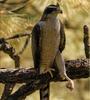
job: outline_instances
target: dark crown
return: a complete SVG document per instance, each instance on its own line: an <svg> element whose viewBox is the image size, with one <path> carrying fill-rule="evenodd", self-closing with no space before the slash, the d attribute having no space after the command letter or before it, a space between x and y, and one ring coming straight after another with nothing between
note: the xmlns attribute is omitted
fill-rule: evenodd
<svg viewBox="0 0 90 100"><path fill-rule="evenodd" d="M57 8L60 6L56 5L50 5L47 7L46 8L44 12L44 14L49 14L53 12L53 11L57 11Z"/></svg>

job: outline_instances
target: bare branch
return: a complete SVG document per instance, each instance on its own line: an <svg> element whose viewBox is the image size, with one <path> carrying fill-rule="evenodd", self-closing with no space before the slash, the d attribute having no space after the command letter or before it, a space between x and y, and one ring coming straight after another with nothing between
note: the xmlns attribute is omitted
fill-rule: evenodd
<svg viewBox="0 0 90 100"><path fill-rule="evenodd" d="M4 38L0 38L0 51L4 51L2 52L6 53L14 60L15 64L15 68L19 68L20 66L20 57L16 54L14 53L16 53L14 48L9 44L6 42ZM15 83L12 84L10 83L6 84L5 85L4 90L1 97L1 100L5 100L11 93L13 89L13 88L15 85Z"/></svg>
<svg viewBox="0 0 90 100"><path fill-rule="evenodd" d="M48 73L40 75L39 76L37 72L34 68L28 69L28 68L26 69L0 69L0 82L5 83L27 83L20 88L14 93L11 96L10 94L10 98L8 100L11 98L15 98L15 100L17 99L18 100L17 98L19 98L19 100L24 96L27 96L25 95L30 94L41 88L43 85L44 84L51 81L56 81L54 82L61 81L65 81L67 80L62 80L58 73L58 70L57 70L54 72L52 72L54 76L52 79ZM86 78L90 77L90 62L89 64L90 59L76 59L78 60L74 60L66 61L66 67L68 76L72 79Z"/></svg>
<svg viewBox="0 0 90 100"><path fill-rule="evenodd" d="M89 30L87 25L84 25L83 29L84 33L84 37L83 41L84 41L85 52L86 58L90 58L90 43L89 39L90 41L89 34Z"/></svg>
<svg viewBox="0 0 90 100"><path fill-rule="evenodd" d="M34 68L29 69L31 68L23 69L24 68L18 69L6 69L2 68L1 70L0 68L0 82L3 83L25 83L29 82L33 80L40 79L40 77L43 78L41 77L46 77L48 80L47 74L42 75L38 75L37 70L36 72ZM90 62L89 64L90 59L76 59L78 60L74 60L66 61L66 67L68 76L73 79L89 77L90 67ZM54 74L53 80L55 81L62 81L61 77L60 79L58 75L57 73L58 73L56 69L56 71L52 73ZM59 80L57 79L59 78Z"/></svg>

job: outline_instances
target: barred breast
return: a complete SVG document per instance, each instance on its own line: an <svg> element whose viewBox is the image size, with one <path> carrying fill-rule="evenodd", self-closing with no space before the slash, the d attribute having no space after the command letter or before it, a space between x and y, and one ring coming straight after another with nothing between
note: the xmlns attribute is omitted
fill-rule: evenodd
<svg viewBox="0 0 90 100"><path fill-rule="evenodd" d="M41 36L40 43L40 48L41 52L40 50L41 58L40 56L41 59L40 63L40 67L51 67L55 58L57 52L59 47L60 39L60 24L58 19L53 19L55 20L48 20L43 24Z"/></svg>

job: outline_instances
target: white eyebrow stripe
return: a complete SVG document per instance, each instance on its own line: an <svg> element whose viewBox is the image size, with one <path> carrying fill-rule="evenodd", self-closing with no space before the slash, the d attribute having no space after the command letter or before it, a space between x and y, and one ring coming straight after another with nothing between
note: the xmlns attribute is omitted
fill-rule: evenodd
<svg viewBox="0 0 90 100"><path fill-rule="evenodd" d="M50 6L47 8L56 8L58 7Z"/></svg>

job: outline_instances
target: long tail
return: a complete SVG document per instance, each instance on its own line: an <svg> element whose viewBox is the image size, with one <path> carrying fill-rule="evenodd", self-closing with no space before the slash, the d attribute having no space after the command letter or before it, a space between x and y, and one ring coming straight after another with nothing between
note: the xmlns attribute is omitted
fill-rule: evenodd
<svg viewBox="0 0 90 100"><path fill-rule="evenodd" d="M40 90L40 100L49 100L50 87L48 82L47 84L44 85Z"/></svg>

